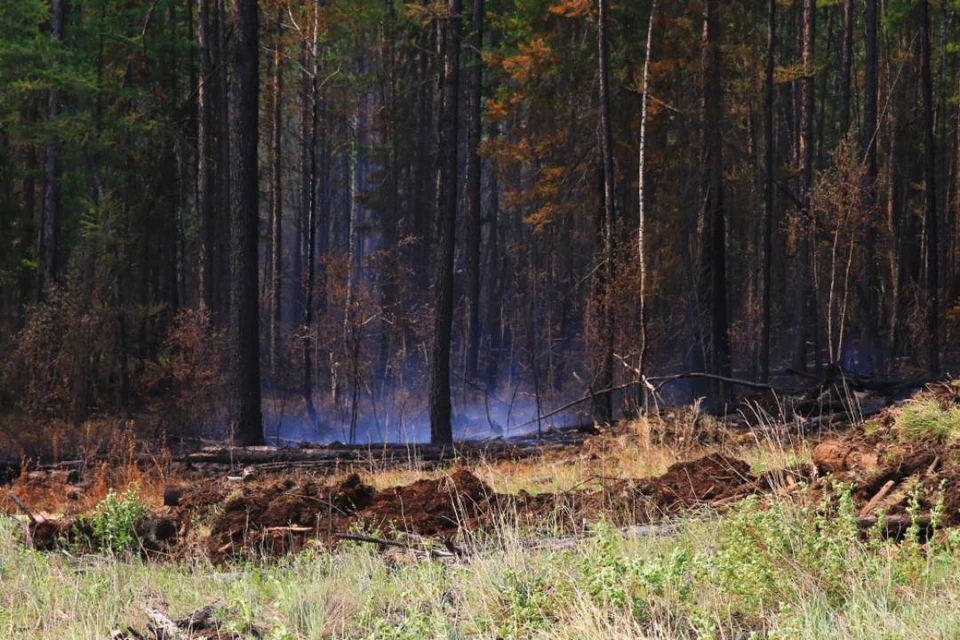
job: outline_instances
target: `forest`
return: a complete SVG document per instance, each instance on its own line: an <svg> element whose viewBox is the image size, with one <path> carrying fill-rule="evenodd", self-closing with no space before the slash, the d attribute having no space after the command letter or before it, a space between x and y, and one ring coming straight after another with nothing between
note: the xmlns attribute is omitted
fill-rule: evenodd
<svg viewBox="0 0 960 640"><path fill-rule="evenodd" d="M445 443L581 421L603 424L643 411L658 375L667 401L704 400L717 408L735 402L739 380L762 384L837 370L870 376L939 378L958 362L960 263L960 6L957 0L406 0L7 0L0 4L0 410L7 432L114 417L139 420L167 436L229 438L240 445L308 441Z"/></svg>

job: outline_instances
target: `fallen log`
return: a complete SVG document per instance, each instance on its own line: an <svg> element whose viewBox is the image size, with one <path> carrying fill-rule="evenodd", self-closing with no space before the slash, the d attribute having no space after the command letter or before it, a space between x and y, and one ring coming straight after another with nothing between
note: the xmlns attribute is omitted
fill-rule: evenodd
<svg viewBox="0 0 960 640"><path fill-rule="evenodd" d="M877 527L879 522L882 527L883 534L887 537L895 539L901 539L910 527L915 524L919 529L922 538L926 538L933 529L931 516L919 516L915 518L909 515L893 515L885 517L882 522L876 516L860 517L855 520L859 529L868 530Z"/></svg>
<svg viewBox="0 0 960 640"><path fill-rule="evenodd" d="M158 640L173 640L181 638L180 628L168 617L158 610L150 606L144 606L143 610L150 621L149 625L152 629Z"/></svg>

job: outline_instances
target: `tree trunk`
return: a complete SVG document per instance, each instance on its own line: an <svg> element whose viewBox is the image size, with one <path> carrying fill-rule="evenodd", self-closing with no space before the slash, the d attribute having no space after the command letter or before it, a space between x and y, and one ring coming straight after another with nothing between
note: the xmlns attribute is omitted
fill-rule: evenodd
<svg viewBox="0 0 960 640"><path fill-rule="evenodd" d="M853 32L855 19L854 14L854 0L844 0L842 11L841 51L839 89L839 134L841 139L847 135L850 126L851 100L852 64L853 56Z"/></svg>
<svg viewBox="0 0 960 640"><path fill-rule="evenodd" d="M810 192L812 184L813 158L814 76L813 63L815 20L815 0L803 0L801 57L803 69L801 89L799 137L798 142L801 164L800 201L800 214L798 218L794 310L796 325L793 366L797 371L805 371L807 364L807 341L810 336L811 252L812 219L810 212Z"/></svg>
<svg viewBox="0 0 960 640"><path fill-rule="evenodd" d="M198 0L198 52L200 60L200 72L197 91L198 101L198 137L197 200L199 235L199 289L201 305L209 312L213 312L215 301L214 293L215 233L213 156L212 133L212 110L210 84L211 75L210 40L210 0Z"/></svg>
<svg viewBox="0 0 960 640"><path fill-rule="evenodd" d="M704 298L709 304L711 328L710 369L713 374L729 377L731 372L726 293L726 236L723 194L722 133L721 129L722 97L720 73L718 5L716 0L708 0L705 11L703 33L704 54L706 58L703 115L705 176L704 181L704 247L702 259L709 292ZM717 380L713 386L714 399L722 404L729 400L730 391L729 386Z"/></svg>
<svg viewBox="0 0 960 640"><path fill-rule="evenodd" d="M465 243L466 315L466 379L474 382L477 378L480 338L480 316L479 312L480 294L481 208L481 159L479 151L481 138L482 114L482 57L484 0L473 0L472 28L467 44L471 68L468 81L469 128L467 134L467 226Z"/></svg>
<svg viewBox="0 0 960 640"><path fill-rule="evenodd" d="M432 355L430 390L431 438L432 444L450 444L453 439L451 419L452 410L450 388L450 355L454 299L454 247L456 226L458 167L457 161L460 22L461 0L448 0L449 15L444 20L443 87L438 142L437 220L438 240L436 261L434 335Z"/></svg>
<svg viewBox="0 0 960 640"><path fill-rule="evenodd" d="M924 224L927 236L926 249L926 293L928 368L931 375L935 377L941 374L940 358L939 287L939 232L937 215L935 147L931 65L931 37L929 4L927 0L921 0L918 7L920 15L922 107L923 111L922 119L924 134L924 155L925 215Z"/></svg>
<svg viewBox="0 0 960 640"><path fill-rule="evenodd" d="M60 224L59 141L54 135L45 142L44 149L42 215L38 247L37 300L41 302L45 300L59 277ZM64 26L64 0L50 0L51 22L51 40L58 41L62 39ZM56 90L52 88L47 93L47 125L53 129L58 116L58 96Z"/></svg>
<svg viewBox="0 0 960 640"><path fill-rule="evenodd" d="M878 113L878 23L877 0L866 0L864 16L865 28L864 94L863 125L860 138L860 150L866 166L862 189L863 206L867 216L862 253L862 266L859 289L862 331L860 350L861 367L870 370L883 368L885 348L881 344L879 324L880 313L879 304L880 287L876 253L877 229L880 223L880 212L877 207L877 178L878 174L877 153Z"/></svg>
<svg viewBox="0 0 960 640"><path fill-rule="evenodd" d="M649 66L652 49L652 39L656 4L655 0L651 3L642 80L643 85L639 147L638 178L638 236L637 241L640 278L639 305L641 347L638 361L637 372L641 377L645 374L646 357L648 349L647 340L647 310L645 296L647 285L647 277L645 247L645 150L646 136L649 72ZM644 398L647 390L644 386Z"/></svg>
<svg viewBox="0 0 960 640"><path fill-rule="evenodd" d="M232 10L234 29L234 76L230 98L230 128L232 136L232 148L231 265L230 348L232 406L231 429L234 441L242 446L263 444L260 386L258 271L258 245L259 237L257 140L258 136L258 21L256 0L234 0Z"/></svg>
<svg viewBox="0 0 960 640"><path fill-rule="evenodd" d="M768 0L767 41L763 105L765 157L764 166L764 203L762 280L761 338L760 353L760 381L765 382L769 380L770 364L772 243L772 234L774 223L774 179L775 145L773 128L774 85L773 80L776 45L776 0Z"/></svg>
<svg viewBox="0 0 960 640"><path fill-rule="evenodd" d="M230 280L231 179L231 166L229 118L229 90L227 52L226 43L227 35L226 14L224 3L228 0L219 0L216 10L217 16L217 58L218 80L217 84L218 166L218 199L215 230L215 260L213 280L216 283L213 296L216 301L212 311L212 322L217 328L224 325L230 306L231 288L228 284Z"/></svg>
<svg viewBox="0 0 960 640"><path fill-rule="evenodd" d="M307 415L312 424L316 422L316 412L313 402L313 319L316 257L316 219L317 205L316 188L317 166L317 103L319 96L319 72L318 49L319 27L319 2L315 2L313 8L312 43L310 47L311 68L304 63L302 73L301 132L303 141L301 162L302 180L301 206L305 216L303 259L305 269L303 286L302 307L303 330L304 334L303 349L302 395Z"/></svg>
<svg viewBox="0 0 960 640"><path fill-rule="evenodd" d="M283 84L282 43L282 28L283 8L278 6L276 18L276 36L274 56L273 134L273 162L272 173L273 191L271 219L272 219L271 286L270 299L271 303L270 320L270 354L271 372L274 377L278 375L280 360L280 334L282 291L282 257L283 245L282 238L283 200L282 177L282 143L283 107L282 98Z"/></svg>
<svg viewBox="0 0 960 640"><path fill-rule="evenodd" d="M598 369L595 379L596 389L605 390L613 386L613 362L614 336L610 290L615 277L613 247L616 224L613 148L610 110L608 22L609 0L599 0L598 33L600 144L602 167L602 218L600 227L601 249L598 290ZM613 399L611 391L597 394L594 404L594 418L598 423L611 423L613 418Z"/></svg>

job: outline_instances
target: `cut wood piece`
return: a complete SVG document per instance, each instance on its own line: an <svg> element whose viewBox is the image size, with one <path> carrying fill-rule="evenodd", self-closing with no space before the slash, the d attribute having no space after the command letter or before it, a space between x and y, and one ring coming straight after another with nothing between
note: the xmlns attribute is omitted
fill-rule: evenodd
<svg viewBox="0 0 960 640"><path fill-rule="evenodd" d="M881 488L867 503L860 511L858 517L863 518L870 515L870 514L889 492L896 483L892 480L888 480Z"/></svg>
<svg viewBox="0 0 960 640"><path fill-rule="evenodd" d="M855 445L844 443L838 440L826 440L817 445L812 454L813 461L819 471L827 473L837 473L852 470L870 471L878 467L879 458L875 452L862 450Z"/></svg>
<svg viewBox="0 0 960 640"><path fill-rule="evenodd" d="M188 634L195 631L219 630L221 623L215 614L223 608L220 604L214 603L200 608L192 613L188 616L176 620L176 625L181 629L185 630Z"/></svg>
<svg viewBox="0 0 960 640"><path fill-rule="evenodd" d="M264 531L269 534L276 533L304 533L314 531L313 527L298 525L291 525L287 526L274 526L265 528Z"/></svg>
<svg viewBox="0 0 960 640"><path fill-rule="evenodd" d="M178 626L167 616L158 610L150 606L144 606L143 609L150 621L150 625L158 640L177 640L182 637Z"/></svg>

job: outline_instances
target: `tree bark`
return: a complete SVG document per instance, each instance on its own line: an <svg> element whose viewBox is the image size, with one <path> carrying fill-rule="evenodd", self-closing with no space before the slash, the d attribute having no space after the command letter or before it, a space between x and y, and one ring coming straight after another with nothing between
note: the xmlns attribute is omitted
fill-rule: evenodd
<svg viewBox="0 0 960 640"><path fill-rule="evenodd" d="M210 85L211 75L210 49L211 43L210 14L210 0L198 0L198 52L200 60L200 72L197 91L198 103L198 135L197 150L198 156L197 179L197 200L199 235L199 289L201 305L212 313L215 303L214 265L215 261L215 228L213 167L212 110Z"/></svg>
<svg viewBox="0 0 960 640"><path fill-rule="evenodd" d="M876 253L877 233L880 212L877 208L877 181L878 173L877 152L878 114L878 23L877 0L866 0L864 14L865 34L864 88L863 126L860 138L860 149L865 167L862 189L862 199L867 218L862 249L862 264L859 290L862 329L861 352L861 366L867 370L883 369L885 348L881 345L879 323L879 295L880 287Z"/></svg>
<svg viewBox="0 0 960 640"><path fill-rule="evenodd" d="M467 225L465 242L466 316L466 379L474 382L477 378L480 338L480 315L479 310L480 294L481 210L481 157L479 151L481 139L482 113L482 61L484 0L473 0L472 28L467 44L471 66L468 81L469 128L467 134Z"/></svg>
<svg viewBox="0 0 960 640"><path fill-rule="evenodd" d="M232 142L231 263L230 350L232 406L231 429L234 441L241 445L263 444L260 386L260 355L258 281L258 245L259 237L257 140L258 136L258 21L256 0L233 0L232 15L234 26L234 79L231 88L230 111Z"/></svg>
<svg viewBox="0 0 960 640"><path fill-rule="evenodd" d="M926 247L926 285L928 368L931 375L935 377L941 374L940 357L940 328L939 315L940 311L939 280L939 237L936 190L936 143L934 135L934 122L931 65L931 37L929 4L927 0L921 0L918 7L920 15L921 67L922 102L922 121L924 133L924 155L925 215L924 224L927 238Z"/></svg>
<svg viewBox="0 0 960 640"><path fill-rule="evenodd" d="M703 45L706 58L703 112L705 170L704 183L704 249L702 259L709 292L704 298L708 300L711 328L710 369L712 374L729 377L731 369L728 329L726 279L726 225L723 193L722 134L721 130L722 94L720 74L718 0L707 0L704 18ZM721 380L714 380L713 391L716 401L722 404L729 400L730 386Z"/></svg>
<svg viewBox="0 0 960 640"><path fill-rule="evenodd" d="M38 249L39 268L37 274L37 301L44 302L59 276L60 226L59 141L54 134L44 144L42 211ZM50 0L51 24L50 30L51 40L58 41L62 40L64 25L64 0ZM58 116L58 95L56 90L52 88L48 90L46 120L49 127L53 128Z"/></svg>
<svg viewBox="0 0 960 640"><path fill-rule="evenodd" d="M212 311L213 326L222 327L226 321L230 306L230 274L231 182L231 160L229 118L229 90L226 13L224 3L228 0L219 0L216 7L217 29L217 110L218 162L217 166L218 180L218 198L215 231L215 259L213 280L216 284L213 296L216 302Z"/></svg>
<svg viewBox="0 0 960 640"><path fill-rule="evenodd" d="M313 351L314 347L313 332L314 295L316 258L316 223L317 201L316 189L317 167L317 149L319 82L318 42L319 36L319 0L313 6L312 42L310 48L311 68L304 63L302 73L301 132L303 141L301 162L302 180L301 207L305 216L303 259L305 267L302 302L302 313L304 338L303 349L302 395L307 415L311 422L316 422L316 412L313 401Z"/></svg>
<svg viewBox="0 0 960 640"><path fill-rule="evenodd" d="M639 305L641 347L638 361L637 374L642 377L645 373L646 357L648 349L647 340L647 314L646 299L647 277L645 247L645 226L646 222L645 209L645 146L646 140L649 68L652 49L652 39L655 13L656 9L656 0L652 1L651 6L648 27L642 79L643 84L639 149L638 174L638 236L637 241L640 278Z"/></svg>
<svg viewBox="0 0 960 640"><path fill-rule="evenodd" d="M599 0L598 33L600 144L602 168L602 218L600 226L601 241L599 279L597 291L597 301L599 330L598 343L598 370L594 380L599 389L610 389L613 383L613 361L614 337L610 290L615 277L613 247L616 222L612 129L610 117L609 61L608 26L609 0ZM611 393L605 392L597 395L594 402L594 418L598 423L611 423L613 418L613 398Z"/></svg>
<svg viewBox="0 0 960 640"><path fill-rule="evenodd" d="M276 17L276 36L274 58L273 132L272 151L273 160L272 173L273 190L271 220L272 220L271 285L270 299L271 303L270 318L270 354L271 372L274 377L278 374L280 362L280 334L282 291L282 261L283 243L282 238L283 200L282 177L282 146L283 106L282 99L283 85L282 28L283 8L278 6Z"/></svg>
<svg viewBox="0 0 960 640"><path fill-rule="evenodd" d="M454 300L454 250L457 204L457 165L460 22L461 0L448 0L449 15L444 18L443 88L438 140L437 223L437 245L435 289L434 336L432 355L430 389L431 438L432 444L450 444L453 439L451 419L452 410L450 388L450 355Z"/></svg>
<svg viewBox="0 0 960 640"><path fill-rule="evenodd" d="M801 56L804 75L801 84L800 119L798 144L801 163L800 200L800 214L798 218L794 310L796 329L793 359L793 368L799 371L806 371L807 361L807 341L810 336L810 307L811 285L810 281L812 220L810 212L810 193L812 182L814 142L813 138L814 94L813 60L815 23L815 0L803 0Z"/></svg>
<svg viewBox="0 0 960 640"><path fill-rule="evenodd" d="M768 382L770 369L771 298L772 280L772 235L774 223L774 177L775 147L773 119L774 115L774 69L777 25L776 20L776 0L768 0L767 38L763 106L765 156L764 167L764 206L762 276L761 341L760 350L760 381Z"/></svg>
<svg viewBox="0 0 960 640"><path fill-rule="evenodd" d="M839 134L841 139L847 135L850 127L852 67L853 53L854 0L843 0L842 15L841 51L839 87Z"/></svg>

